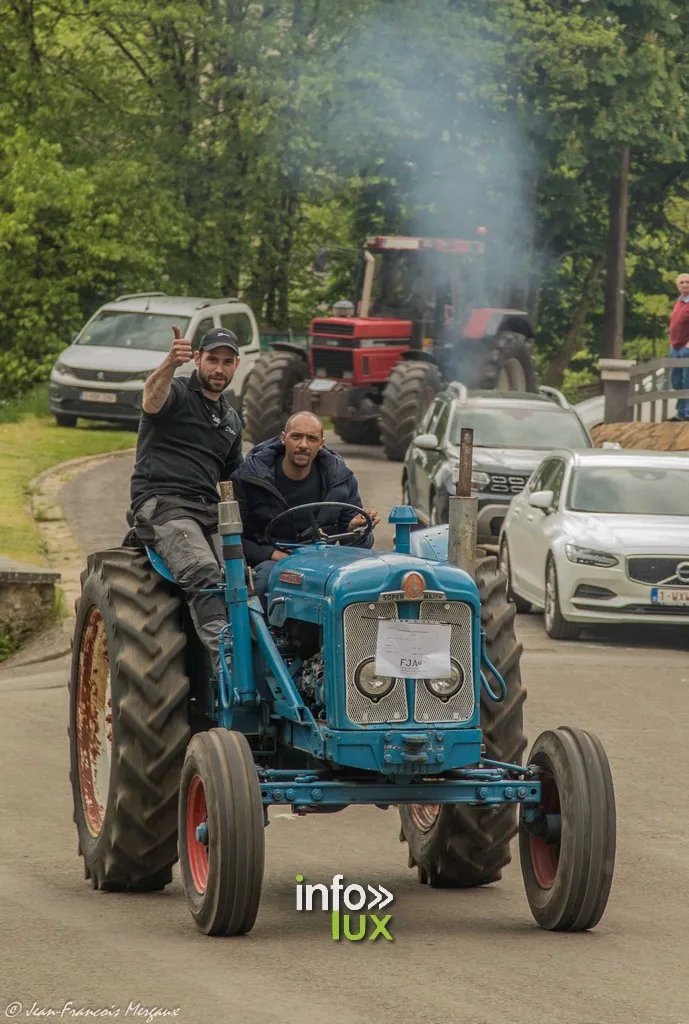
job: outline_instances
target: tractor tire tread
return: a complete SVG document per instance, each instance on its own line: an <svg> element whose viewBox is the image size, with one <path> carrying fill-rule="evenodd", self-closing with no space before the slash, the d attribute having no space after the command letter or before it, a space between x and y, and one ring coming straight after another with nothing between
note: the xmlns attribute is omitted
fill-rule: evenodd
<svg viewBox="0 0 689 1024"><path fill-rule="evenodd" d="M410 844L410 857L415 861L420 880L438 888L460 888L484 885L499 880L503 869L511 862L510 845L518 830L517 807L508 803L495 808L471 807L462 803L443 807L425 842L419 843L410 828L408 815L401 809L403 834ZM523 708L526 692L521 683L520 661L522 648L514 636L514 608L507 603L505 577L499 572L496 559L479 550L477 554L476 578L481 598L483 628L492 627L487 634L487 655L506 681L508 692L505 702L495 703L481 690L481 722L487 758L522 765L527 742L523 730Z"/></svg>
<svg viewBox="0 0 689 1024"><path fill-rule="evenodd" d="M386 457L392 461L403 461L407 449L416 432L417 427L428 405L423 405L425 388L431 388L434 396L441 390L442 382L438 369L433 362L409 360L397 363L392 370L384 391L380 418L381 438Z"/></svg>
<svg viewBox="0 0 689 1024"><path fill-rule="evenodd" d="M263 353L258 359L252 369L245 386L243 414L246 420L246 429L249 436L255 444L279 434L282 429L291 408L291 395L294 386L308 377L308 366L305 358L294 352L274 350Z"/></svg>
<svg viewBox="0 0 689 1024"><path fill-rule="evenodd" d="M190 734L187 718L188 679L183 658L187 640L182 628L181 597L154 570L143 553L134 549L115 549L89 556L87 571L82 574L82 595L79 602L70 683L70 742L72 766L70 771L81 854L94 888L115 891L154 891L169 883L177 856L177 802L182 765ZM109 797L101 832L95 840L87 828L81 798L75 730L75 719L81 639L92 606L98 607L108 632L108 652L112 684L113 739Z"/></svg>

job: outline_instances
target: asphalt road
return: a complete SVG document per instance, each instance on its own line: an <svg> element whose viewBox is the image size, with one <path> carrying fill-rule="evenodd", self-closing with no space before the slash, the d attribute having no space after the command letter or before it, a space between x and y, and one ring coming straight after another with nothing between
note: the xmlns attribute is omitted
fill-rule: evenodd
<svg viewBox="0 0 689 1024"><path fill-rule="evenodd" d="M89 1008L105 1020L177 1020L187 1024L349 1024L354 1020L391 1020L428 1024L681 1024L689 1022L687 914L689 882L688 799L689 663L682 634L613 631L574 643L553 643L545 636L538 616L519 616L518 630L525 647L522 667L528 690L526 721L530 743L545 728L572 723L598 732L608 750L615 778L618 815L618 861L607 915L594 933L573 936L544 933L533 923L523 891L517 851L500 884L473 891L436 891L419 886L398 840L397 813L355 808L336 815L298 819L272 810L262 904L254 932L240 939L208 939L198 934L187 910L178 876L164 893L137 897L97 893L84 881L77 850L68 777L66 664L30 669L10 683L0 675L0 1018L84 1020ZM339 872L349 881L383 885L394 894L391 942L333 943L326 914L295 912L294 874L325 883ZM131 460L123 458L73 480L62 493L67 514L85 551L121 542ZM349 448L365 501L385 514L399 498L399 469L369 451ZM383 547L391 532L383 527L379 540Z"/></svg>

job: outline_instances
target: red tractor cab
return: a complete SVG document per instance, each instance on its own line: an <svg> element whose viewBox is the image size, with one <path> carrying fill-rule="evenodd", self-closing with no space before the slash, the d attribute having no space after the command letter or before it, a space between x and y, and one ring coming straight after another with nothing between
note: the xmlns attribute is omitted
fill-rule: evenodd
<svg viewBox="0 0 689 1024"><path fill-rule="evenodd" d="M315 318L311 323L309 351L281 342L257 361L247 384L244 403L245 423L254 443L279 434L291 412L308 411L330 418L338 435L347 443L382 444L388 458L401 462L428 405L447 382L460 381L470 388L509 391L535 391L537 384L532 355L532 330L528 315L520 310L488 308L485 303L482 273L484 242L399 236L369 237L362 249L354 303L338 303L333 312L349 314Z"/></svg>

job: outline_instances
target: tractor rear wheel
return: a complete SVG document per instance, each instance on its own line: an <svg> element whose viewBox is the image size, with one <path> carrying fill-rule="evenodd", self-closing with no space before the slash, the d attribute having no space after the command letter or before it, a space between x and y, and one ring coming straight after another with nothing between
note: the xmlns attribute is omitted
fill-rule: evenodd
<svg viewBox="0 0 689 1024"><path fill-rule="evenodd" d="M185 669L186 636L182 629L181 600L172 587L154 571L145 555L133 548L119 548L91 555L82 578L82 593L77 605L71 672L69 709L70 775L80 853L93 888L114 891L151 891L163 888L172 878L172 867L177 859L177 802L181 772L190 731L187 720L187 696L189 681Z"/></svg>
<svg viewBox="0 0 689 1024"><path fill-rule="evenodd" d="M409 867L417 866L420 882L436 887L460 888L483 885L500 880L503 868L511 861L510 844L518 829L516 805L507 804L489 808L456 804L400 806L401 825L400 840L409 844ZM517 642L514 629L515 607L507 600L505 576L499 572L496 559L479 550L477 556L476 579L481 599L481 622L486 634L487 656L507 683L507 697L503 703L493 702L481 688L481 721L487 758L521 765L527 741L523 731L523 704L527 694L521 684L520 663L522 646Z"/></svg>
<svg viewBox="0 0 689 1024"><path fill-rule="evenodd" d="M254 365L246 383L243 404L243 417L249 437L256 444L280 434L292 410L292 389L308 377L308 365L305 357L296 352L274 350L262 354Z"/></svg>
<svg viewBox="0 0 689 1024"><path fill-rule="evenodd" d="M468 389L528 392L536 392L538 383L536 371L529 341L524 335L508 331L503 331L492 337L474 340L448 334L443 341L443 372L447 379L462 382Z"/></svg>
<svg viewBox="0 0 689 1024"><path fill-rule="evenodd" d="M442 379L435 363L419 360L405 360L396 364L392 370L384 391L381 409L381 432L384 451L389 460L403 462L407 450L428 407L442 387Z"/></svg>
<svg viewBox="0 0 689 1024"><path fill-rule="evenodd" d="M333 426L336 433L344 443L363 445L380 445L380 429L377 419L370 418L363 420L351 420L333 419Z"/></svg>

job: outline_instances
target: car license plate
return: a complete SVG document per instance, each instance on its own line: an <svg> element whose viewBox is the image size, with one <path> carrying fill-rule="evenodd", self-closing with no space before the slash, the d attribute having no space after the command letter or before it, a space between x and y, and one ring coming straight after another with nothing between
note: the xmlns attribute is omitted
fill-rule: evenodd
<svg viewBox="0 0 689 1024"><path fill-rule="evenodd" d="M651 593L651 601L653 605L676 606L685 606L689 609L689 587L687 588L652 588Z"/></svg>
<svg viewBox="0 0 689 1024"><path fill-rule="evenodd" d="M96 392L87 391L81 392L81 400L88 402L112 404L117 403L117 394L115 393L95 391Z"/></svg>

